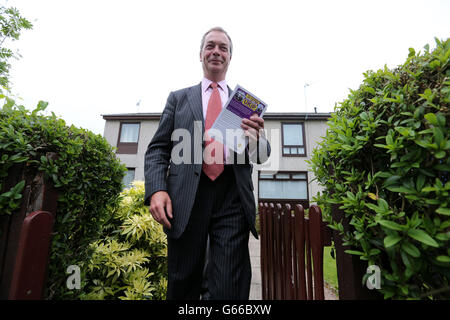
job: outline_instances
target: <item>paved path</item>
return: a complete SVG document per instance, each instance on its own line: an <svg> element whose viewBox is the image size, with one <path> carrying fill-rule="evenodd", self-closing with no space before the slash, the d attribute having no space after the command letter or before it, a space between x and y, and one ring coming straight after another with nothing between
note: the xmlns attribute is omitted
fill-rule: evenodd
<svg viewBox="0 0 450 320"><path fill-rule="evenodd" d="M255 239L253 235L250 235L249 246L250 255L252 270L252 276L250 292L250 300L262 300L261 276L260 259L260 244L259 240Z"/></svg>
<svg viewBox="0 0 450 320"><path fill-rule="evenodd" d="M260 242L251 235L250 234L249 246L251 263L252 267L252 278L250 292L250 300L261 300L262 298L261 278L260 257ZM336 300L338 299L334 293L329 289L325 286L324 290L325 294L325 300Z"/></svg>

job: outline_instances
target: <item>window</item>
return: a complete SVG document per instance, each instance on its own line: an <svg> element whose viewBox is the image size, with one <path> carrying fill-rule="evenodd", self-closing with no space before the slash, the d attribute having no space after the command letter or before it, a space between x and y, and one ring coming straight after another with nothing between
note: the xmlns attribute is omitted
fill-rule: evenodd
<svg viewBox="0 0 450 320"><path fill-rule="evenodd" d="M122 123L121 125L121 129L120 142L125 143L136 143L138 142L139 130L139 123Z"/></svg>
<svg viewBox="0 0 450 320"><path fill-rule="evenodd" d="M308 185L307 172L288 172L282 171L277 173L259 172L259 186L258 190L259 194L259 201L266 201L284 203L301 203L306 208L310 207L309 206Z"/></svg>
<svg viewBox="0 0 450 320"><path fill-rule="evenodd" d="M120 123L119 137L117 145L118 150L117 153L124 154L136 154L138 145L140 127L140 123Z"/></svg>
<svg viewBox="0 0 450 320"><path fill-rule="evenodd" d="M306 148L304 136L305 136L304 123L282 123L282 156L306 156Z"/></svg>
<svg viewBox="0 0 450 320"><path fill-rule="evenodd" d="M124 177L122 181L124 185L124 188L130 188L132 185L133 180L134 182L135 176L135 168L127 168L127 172L126 172Z"/></svg>

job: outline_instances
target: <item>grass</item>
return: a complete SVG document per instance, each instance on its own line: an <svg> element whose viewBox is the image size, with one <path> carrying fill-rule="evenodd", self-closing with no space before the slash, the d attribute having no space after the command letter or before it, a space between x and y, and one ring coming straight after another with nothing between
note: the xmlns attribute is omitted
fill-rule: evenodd
<svg viewBox="0 0 450 320"><path fill-rule="evenodd" d="M337 274L336 261L330 254L331 250L331 246L327 247L324 247L323 271L324 276L324 280L334 292L335 293L337 294L338 286Z"/></svg>

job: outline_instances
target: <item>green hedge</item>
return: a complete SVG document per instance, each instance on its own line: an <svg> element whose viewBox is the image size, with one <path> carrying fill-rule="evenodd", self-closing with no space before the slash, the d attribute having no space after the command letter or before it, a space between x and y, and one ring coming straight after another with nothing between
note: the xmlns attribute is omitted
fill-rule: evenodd
<svg viewBox="0 0 450 320"><path fill-rule="evenodd" d="M53 182L59 193L58 207L52 243L46 297L48 299L68 299L77 298L83 290L68 290L66 286L67 274L67 267L71 265L82 265L84 261L88 261L92 252L88 247L91 242L99 239L104 221L108 219L113 208L117 205L122 186L122 179L126 170L116 157L113 149L104 138L89 131L66 125L64 121L53 114L49 116L42 115L48 103L40 102L35 110L29 111L22 106L16 105L14 100L1 96L6 101L0 112L0 188L12 165L16 163L26 163L28 169L44 170L46 178ZM23 181L14 188L0 195L0 212L12 213L20 204L20 194L23 188ZM48 161L46 156L51 151L58 155L57 159Z"/></svg>
<svg viewBox="0 0 450 320"><path fill-rule="evenodd" d="M311 167L324 190L316 199L324 209L325 216L333 228L340 231L349 247L347 252L359 256L370 265L380 265L382 282L380 291L386 299L433 299L450 298L449 280L450 276L450 183L449 179L450 163L450 40L440 41L436 39L437 47L431 53L427 44L423 53L416 53L412 48L405 63L393 70L385 68L376 72L368 71L361 86L337 107L328 124L327 134L312 155ZM342 224L332 221L330 212L333 204L338 204L350 221L352 231L344 233Z"/></svg>

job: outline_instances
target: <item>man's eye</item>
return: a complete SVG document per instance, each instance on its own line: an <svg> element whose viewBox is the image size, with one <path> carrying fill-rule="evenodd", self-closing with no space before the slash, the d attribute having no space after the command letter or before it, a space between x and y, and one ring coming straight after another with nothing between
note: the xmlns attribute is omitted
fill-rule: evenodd
<svg viewBox="0 0 450 320"><path fill-rule="evenodd" d="M221 47L221 50L224 51L228 51L228 48L226 47Z"/></svg>

